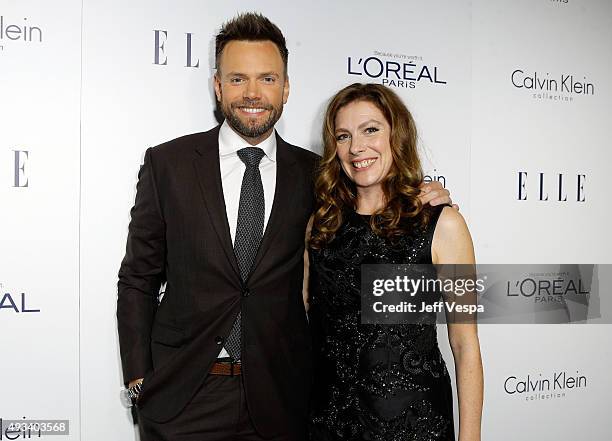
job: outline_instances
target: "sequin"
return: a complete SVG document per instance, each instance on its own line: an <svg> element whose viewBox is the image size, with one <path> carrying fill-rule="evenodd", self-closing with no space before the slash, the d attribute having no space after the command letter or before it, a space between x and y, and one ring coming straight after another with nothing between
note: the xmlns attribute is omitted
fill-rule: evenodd
<svg viewBox="0 0 612 441"><path fill-rule="evenodd" d="M375 263L431 263L431 244L434 228L441 209L434 209L429 226L405 237L393 244L373 233L369 225L369 219L351 211L345 212L344 221L334 239L323 250L310 250L310 318L314 341L315 363L315 388L310 423L310 438L314 441L348 440L389 441L439 441L454 440L451 382L445 363L439 351L435 324L401 325L362 325L360 311L360 265Z"/></svg>

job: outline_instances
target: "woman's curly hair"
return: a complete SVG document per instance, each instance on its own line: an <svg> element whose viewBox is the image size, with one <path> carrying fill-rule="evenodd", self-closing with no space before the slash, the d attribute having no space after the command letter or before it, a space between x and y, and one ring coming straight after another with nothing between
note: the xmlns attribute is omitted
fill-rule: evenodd
<svg viewBox="0 0 612 441"><path fill-rule="evenodd" d="M421 202L418 196L420 192L419 186L423 180L423 174L417 150L417 131L413 117L400 98L391 90L383 85L355 83L339 91L331 100L326 111L323 130L323 155L320 161L315 182L316 209L314 214L312 232L309 244L313 249L319 249L332 240L343 221L343 211L356 208L357 196L356 185L345 175L337 155L337 146L335 124L339 110L352 102L365 101L374 104L383 114L391 128L390 143L393 162L389 171L381 184L385 200L385 206L371 217L370 224L374 233L392 241L407 233L409 229L425 225L429 217L429 210L424 210Z"/></svg>

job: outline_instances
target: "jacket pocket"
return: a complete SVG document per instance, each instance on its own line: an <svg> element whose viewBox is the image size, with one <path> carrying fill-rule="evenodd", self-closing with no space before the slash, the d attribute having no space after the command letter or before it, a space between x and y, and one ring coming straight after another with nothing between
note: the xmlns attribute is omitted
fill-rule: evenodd
<svg viewBox="0 0 612 441"><path fill-rule="evenodd" d="M185 340L185 334L183 330L177 327L158 322L154 322L152 330L151 337L152 342L167 346L176 347L181 347Z"/></svg>

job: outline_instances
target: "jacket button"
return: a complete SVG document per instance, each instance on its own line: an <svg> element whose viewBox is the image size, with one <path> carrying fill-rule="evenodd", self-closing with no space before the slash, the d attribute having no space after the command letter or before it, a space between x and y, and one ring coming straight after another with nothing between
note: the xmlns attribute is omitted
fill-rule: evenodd
<svg viewBox="0 0 612 441"><path fill-rule="evenodd" d="M221 345L223 341L223 338L219 336L215 337L215 342L217 345Z"/></svg>
<svg viewBox="0 0 612 441"><path fill-rule="evenodd" d="M242 292L242 297L248 297L250 295L250 291L248 289L244 289Z"/></svg>

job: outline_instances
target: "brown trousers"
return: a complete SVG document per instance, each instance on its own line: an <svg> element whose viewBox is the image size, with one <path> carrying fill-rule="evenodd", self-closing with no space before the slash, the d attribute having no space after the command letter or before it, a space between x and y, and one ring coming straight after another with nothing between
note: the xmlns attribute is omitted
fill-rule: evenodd
<svg viewBox="0 0 612 441"><path fill-rule="evenodd" d="M168 422L162 424L146 419L138 411L140 437L141 441L263 441L293 441L305 438L303 434L287 434L271 439L261 437L256 431L251 421L246 403L244 389L241 376L208 375L203 386L180 414Z"/></svg>

